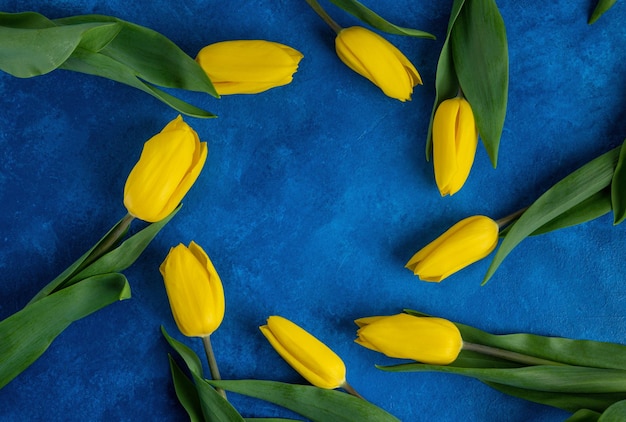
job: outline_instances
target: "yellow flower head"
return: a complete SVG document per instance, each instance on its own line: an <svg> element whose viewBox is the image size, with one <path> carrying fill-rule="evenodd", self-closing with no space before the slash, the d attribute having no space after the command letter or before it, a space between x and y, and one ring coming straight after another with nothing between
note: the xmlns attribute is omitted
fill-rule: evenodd
<svg viewBox="0 0 626 422"><path fill-rule="evenodd" d="M213 333L222 322L225 310L225 301L223 287L219 276L209 258L202 248L192 241L188 247L181 244L170 249L169 253L160 267L160 271L163 277L172 312L177 325L182 334L192 337L204 337Z"/></svg>
<svg viewBox="0 0 626 422"><path fill-rule="evenodd" d="M124 189L124 204L130 214L145 221L154 222L161 220L169 215L179 204L198 177L206 160L208 151L206 142L200 142L197 133L179 116L172 121L159 133L146 142L139 160L128 176Z"/></svg>
<svg viewBox="0 0 626 422"><path fill-rule="evenodd" d="M391 358L410 359L428 364L447 365L456 359L461 350L463 343L459 329L452 323L444 319L431 317L419 317L406 314L398 314L391 316L381 316L362 318L355 321L359 328L355 342L365 347L380 352Z"/></svg>
<svg viewBox="0 0 626 422"><path fill-rule="evenodd" d="M383 37L363 27L357 26L342 29L338 34L335 41L337 55L347 66L376 85L388 96L403 101L410 100L414 86L422 83L421 77L412 63L394 46Z"/></svg>
<svg viewBox="0 0 626 422"><path fill-rule="evenodd" d="M485 216L471 216L457 223L439 237L415 254L405 266L422 280L438 282L465 267L485 257L495 249L498 241L499 227L495 221Z"/></svg>
<svg viewBox="0 0 626 422"><path fill-rule="evenodd" d="M457 97L443 101L436 110L433 122L432 136L434 169L436 183L442 196L452 195L460 190L469 175L473 163L478 141L478 134L471 106L464 98Z"/></svg>
<svg viewBox="0 0 626 422"><path fill-rule="evenodd" d="M328 389L335 389L345 384L346 378L346 369L342 359L327 346L302 328L290 321L280 316L270 316L267 320L267 324L260 327L261 331L281 357L306 379L312 384L318 387Z"/></svg>
<svg viewBox="0 0 626 422"><path fill-rule="evenodd" d="M261 40L238 40L220 42L204 47L197 55L196 60L206 73L220 95L239 94L252 94L262 92L271 88L289 84L292 80L293 74L297 71L299 62L303 58L303 54L288 46L278 43Z"/></svg>

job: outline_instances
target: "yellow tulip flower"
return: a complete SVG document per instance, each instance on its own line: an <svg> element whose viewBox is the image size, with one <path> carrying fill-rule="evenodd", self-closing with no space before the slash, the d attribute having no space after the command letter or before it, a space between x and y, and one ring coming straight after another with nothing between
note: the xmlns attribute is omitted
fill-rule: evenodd
<svg viewBox="0 0 626 422"><path fill-rule="evenodd" d="M460 190L469 175L473 163L478 141L478 134L471 106L464 98L458 97L443 101L436 110L433 122L432 135L434 171L437 186L442 196L454 194Z"/></svg>
<svg viewBox="0 0 626 422"><path fill-rule="evenodd" d="M303 58L303 54L293 48L279 43L261 40L236 40L215 43L202 48L195 59L206 73L219 95L242 94L252 94L262 92L272 88L288 84L292 81L293 75L297 70L299 62Z"/></svg>
<svg viewBox="0 0 626 422"><path fill-rule="evenodd" d="M267 324L260 327L261 331L281 357L314 386L327 389L333 389L344 386L346 382L346 369L343 361L330 348L306 331L294 323L280 316L270 316L267 320Z"/></svg>
<svg viewBox="0 0 626 422"><path fill-rule="evenodd" d="M335 42L337 55L351 69L368 79L377 86L388 96L403 101L410 100L414 85L422 84L421 77L412 63L394 46L383 37L363 27L356 26L342 29L338 33Z"/></svg>
<svg viewBox="0 0 626 422"><path fill-rule="evenodd" d="M179 116L172 121L159 133L145 143L139 160L128 176L124 189L124 204L130 214L147 222L156 222L168 216L179 204L198 177L206 160L208 151L206 142L200 142L197 133Z"/></svg>
<svg viewBox="0 0 626 422"><path fill-rule="evenodd" d="M457 223L439 237L415 254L405 266L412 271L422 280L438 282L459 270L485 257L494 250L498 242L499 226L495 221L488 217L479 215L467 218Z"/></svg>
<svg viewBox="0 0 626 422"><path fill-rule="evenodd" d="M160 268L164 281L173 316L178 327L182 334L191 337L206 337L213 333L222 322L225 310L225 301L223 288L220 278L208 256L202 248L193 241L187 247L182 244L171 248Z"/></svg>
<svg viewBox="0 0 626 422"><path fill-rule="evenodd" d="M367 348L384 354L388 357L413 360L428 364L446 365L452 362L458 357L463 345L462 337L457 327L448 320L432 317L419 317L407 314L398 314L391 316L381 316L362 318L355 321L359 328L355 342Z"/></svg>

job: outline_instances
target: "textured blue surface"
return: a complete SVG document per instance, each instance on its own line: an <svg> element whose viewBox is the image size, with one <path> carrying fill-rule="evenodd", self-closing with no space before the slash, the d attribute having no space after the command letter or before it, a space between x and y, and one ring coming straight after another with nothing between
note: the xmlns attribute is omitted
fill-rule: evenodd
<svg viewBox="0 0 626 422"><path fill-rule="evenodd" d="M170 380L166 344L159 332L160 324L201 353L199 340L181 338L173 322L158 269L170 246L195 240L209 253L224 282L227 304L225 322L211 338L224 379L252 378L304 382L271 348L257 328L272 313L288 317L324 341L346 361L349 382L363 395L405 421L556 421L566 419L567 413L500 394L477 381L447 374L388 374L373 367L390 360L354 344L356 318L413 308L498 333L524 332L626 343L626 225L613 227L610 215L586 224L524 241L506 260L487 286L479 286L490 260L479 262L438 284L422 283L403 267L412 254L462 217L482 213L498 219L530 203L552 184L592 158L620 144L626 136L626 5L619 2L592 27L585 23L595 1L498 2L507 28L510 52L509 104L497 170L491 169L485 149L480 145L474 168L463 190L452 198L440 198L423 151L433 97L436 63L445 33L451 1L416 2L409 0L365 2L391 21L437 34L438 41L386 36L414 62L425 82L406 104L391 99L343 65L333 53L333 34L303 1L170 1L18 0L0 2L1 10L9 12L32 10L53 18L92 13L113 15L160 31L193 56L204 45L223 40L256 38L282 42L300 50L305 56L292 84L253 96L208 97L184 93L185 98L220 115L215 120L186 119L210 145L208 163L178 214L126 274L132 286L133 299L117 303L70 326L35 364L0 391L0 421L92 421L183 420L187 417L177 401ZM35 78L19 79L0 73L0 319L18 311L41 288L93 244L123 213L122 188L144 142L177 115L174 111L146 94L104 79L62 71ZM263 403L231 395L234 405L246 416L287 415ZM355 19L324 2L342 26L356 24Z"/></svg>

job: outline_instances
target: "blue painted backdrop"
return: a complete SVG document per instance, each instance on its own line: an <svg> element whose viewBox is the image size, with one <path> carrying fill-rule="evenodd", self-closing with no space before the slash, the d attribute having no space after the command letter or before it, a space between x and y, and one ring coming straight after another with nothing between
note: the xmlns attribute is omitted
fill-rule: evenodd
<svg viewBox="0 0 626 422"><path fill-rule="evenodd" d="M305 383L268 344L257 328L273 313L288 317L324 341L346 361L349 382L363 395L403 420L554 421L566 419L567 413L500 394L474 380L446 374L394 374L379 372L373 365L391 360L354 344L356 318L413 308L498 333L524 332L626 343L625 225L613 227L611 215L583 225L524 241L507 259L487 286L479 286L490 260L479 262L436 285L419 281L403 266L413 253L461 218L480 213L499 218L529 204L552 184L592 158L620 144L626 136L626 5L620 2L592 27L585 22L596 0L498 2L507 28L510 52L510 93L498 168L493 169L481 144L471 176L462 191L453 197L440 198L423 151L434 93L435 67L444 37L452 1L371 1L367 4L395 23L435 33L437 41L388 36L415 64L425 80L407 104L385 97L376 87L344 66L334 54L332 31L301 1L186 1L1 0L0 9L7 12L34 10L52 18L93 13L113 15L160 31L193 57L206 44L224 40L257 38L286 43L305 54L292 84L253 96L212 97L182 93L187 99L220 115L214 120L186 119L209 145L208 163L180 212L126 273L132 287L133 299L117 303L69 327L34 365L0 391L1 421L126 421L147 420L178 421L186 418L171 385L167 356L170 350L158 331L160 325L201 353L200 340L181 337L173 322L158 267L171 246L195 240L209 253L223 280L228 304L224 323L212 338L224 379L255 378ZM139 156L143 143L178 114L144 93L104 79L62 71L35 78L22 80L0 73L0 319L17 311L43 286L92 245L125 212L121 197L125 178ZM288 415L264 403L231 395L232 402L246 416ZM355 19L326 2L322 3L343 27L359 23Z"/></svg>

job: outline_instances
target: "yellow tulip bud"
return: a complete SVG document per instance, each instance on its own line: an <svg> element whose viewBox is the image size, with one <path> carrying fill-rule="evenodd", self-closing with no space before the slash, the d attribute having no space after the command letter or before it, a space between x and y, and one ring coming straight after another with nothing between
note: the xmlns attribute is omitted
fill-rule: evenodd
<svg viewBox="0 0 626 422"><path fill-rule="evenodd" d="M460 353L463 343L461 335L457 327L449 321L444 319L431 317L419 317L406 314L396 314L398 315L362 318L355 321L359 328L355 342L367 348L384 354L388 357L413 360L428 364L446 365L454 361Z"/></svg>
<svg viewBox="0 0 626 422"><path fill-rule="evenodd" d="M160 267L160 271L163 277L171 309L176 323L182 334L192 337L206 337L213 333L222 322L225 310L225 301L223 288L220 278L208 256L201 247L192 241L188 247L181 244L170 249L169 253Z"/></svg>
<svg viewBox="0 0 626 422"><path fill-rule="evenodd" d="M346 369L343 361L330 348L306 331L294 323L280 316L270 316L267 320L267 324L259 328L273 347L285 361L291 365L295 370L312 384L318 387L328 389L334 389L344 385L346 381Z"/></svg>
<svg viewBox="0 0 626 422"><path fill-rule="evenodd" d="M405 266L412 271L422 280L438 282L459 270L485 257L494 250L498 242L499 226L494 220L485 216L472 216L457 223L439 237L415 254Z"/></svg>
<svg viewBox="0 0 626 422"><path fill-rule="evenodd" d="M436 110L433 122L432 135L434 171L437 186L442 196L452 195L460 190L469 175L473 163L478 141L478 134L471 106L464 98L457 97L443 101Z"/></svg>
<svg viewBox="0 0 626 422"><path fill-rule="evenodd" d="M197 56L196 60L206 73L219 95L240 94L252 94L262 92L271 88L289 84L292 80L293 74L297 71L299 62L303 58L303 54L288 46L278 43L261 40L237 40L214 43L201 49Z"/></svg>
<svg viewBox="0 0 626 422"><path fill-rule="evenodd" d="M159 133L145 143L139 160L128 176L124 189L124 204L130 214L145 221L154 222L161 220L169 215L179 204L198 177L206 160L208 151L206 142L200 142L197 133L179 116L172 121Z"/></svg>
<svg viewBox="0 0 626 422"><path fill-rule="evenodd" d="M363 27L356 26L342 29L338 34L335 41L337 55L351 69L368 79L377 86L388 96L403 101L410 100L414 86L422 83L421 77L412 63L394 46L383 37Z"/></svg>

